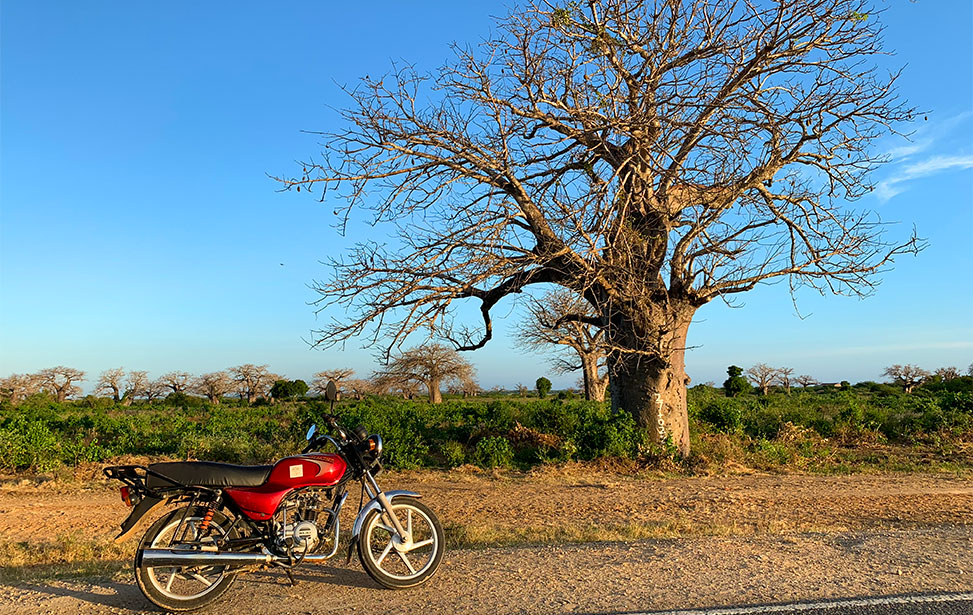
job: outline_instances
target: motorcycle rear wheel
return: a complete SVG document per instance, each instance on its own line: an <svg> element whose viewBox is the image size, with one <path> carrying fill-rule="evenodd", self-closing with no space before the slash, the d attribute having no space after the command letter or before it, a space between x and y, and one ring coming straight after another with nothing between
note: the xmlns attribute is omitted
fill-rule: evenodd
<svg viewBox="0 0 973 615"><path fill-rule="evenodd" d="M417 586L427 581L435 572L443 557L445 545L444 533L440 521L429 507L414 498L400 497L393 500L392 509L411 539L404 543L382 509L371 511L363 521L362 530L357 546L360 560L367 573L381 585L394 589L402 589Z"/></svg>
<svg viewBox="0 0 973 615"><path fill-rule="evenodd" d="M147 548L180 548L174 542L229 538L236 537L236 530L230 527L230 520L220 512L216 512L209 524L209 530L203 535L199 535L199 527L208 509L204 507L184 507L171 512L158 520L149 528L139 544L135 560L135 575L138 586L146 598L158 606L170 611L189 611L201 608L213 602L229 589L237 575L228 572L226 566L188 567L148 567L140 564L142 551Z"/></svg>

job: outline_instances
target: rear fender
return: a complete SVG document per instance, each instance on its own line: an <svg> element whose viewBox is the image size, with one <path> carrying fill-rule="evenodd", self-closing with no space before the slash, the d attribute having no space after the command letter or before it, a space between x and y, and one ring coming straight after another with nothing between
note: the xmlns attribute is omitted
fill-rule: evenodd
<svg viewBox="0 0 973 615"><path fill-rule="evenodd" d="M165 505L167 499L155 497L146 494L133 507L131 512L121 525L121 532L113 541L119 543L128 540L136 528L140 520L147 514Z"/></svg>

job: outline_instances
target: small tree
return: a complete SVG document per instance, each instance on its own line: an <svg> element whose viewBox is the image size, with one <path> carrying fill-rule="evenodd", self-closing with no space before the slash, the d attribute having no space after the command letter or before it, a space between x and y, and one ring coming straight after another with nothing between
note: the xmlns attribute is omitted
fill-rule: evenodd
<svg viewBox="0 0 973 615"><path fill-rule="evenodd" d="M522 383L517 383L516 388L517 392L520 398L526 398L529 392L528 386Z"/></svg>
<svg viewBox="0 0 973 615"><path fill-rule="evenodd" d="M80 370L63 366L58 366L41 370L37 375L41 383L41 388L49 392L54 395L59 403L63 402L70 397L77 395L81 393L81 388L74 383L84 380L85 372Z"/></svg>
<svg viewBox="0 0 973 615"><path fill-rule="evenodd" d="M818 384L818 381L813 377L809 375L801 375L794 378L795 382L805 389L810 386Z"/></svg>
<svg viewBox="0 0 973 615"><path fill-rule="evenodd" d="M919 385L929 378L931 374L927 371L917 366L909 364L905 365L895 364L884 369L883 375L892 379L893 383L903 387L905 393L909 394Z"/></svg>
<svg viewBox="0 0 973 615"><path fill-rule="evenodd" d="M726 397L733 397L750 392L751 387L747 380L742 375L744 370L738 366L732 365L727 368L728 377L723 385Z"/></svg>
<svg viewBox="0 0 973 615"><path fill-rule="evenodd" d="M305 381L301 380L277 380L270 390L270 396L276 400L280 400L291 399L297 397L302 397L308 392L309 388Z"/></svg>
<svg viewBox="0 0 973 615"><path fill-rule="evenodd" d="M536 389L540 398L545 398L550 391L552 387L551 381L545 377L541 377L536 380L535 385Z"/></svg>
<svg viewBox="0 0 973 615"><path fill-rule="evenodd" d="M762 395L767 395L771 384L777 379L779 370L762 363L758 363L747 370L746 375L760 390Z"/></svg>

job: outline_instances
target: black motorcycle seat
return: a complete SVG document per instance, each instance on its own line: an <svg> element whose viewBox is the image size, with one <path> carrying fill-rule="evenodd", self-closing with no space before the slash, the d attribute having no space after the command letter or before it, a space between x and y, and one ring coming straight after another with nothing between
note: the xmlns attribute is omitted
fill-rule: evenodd
<svg viewBox="0 0 973 615"><path fill-rule="evenodd" d="M273 467L272 465L248 466L202 461L192 461L188 462L165 462L150 464L146 484L149 489L165 489L183 485L207 487L256 487L266 482ZM171 479L175 484L158 475Z"/></svg>

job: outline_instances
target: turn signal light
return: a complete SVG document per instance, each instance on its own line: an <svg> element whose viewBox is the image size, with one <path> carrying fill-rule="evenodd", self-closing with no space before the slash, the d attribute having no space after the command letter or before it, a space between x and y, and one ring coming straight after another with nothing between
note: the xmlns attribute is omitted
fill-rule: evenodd
<svg viewBox="0 0 973 615"><path fill-rule="evenodd" d="M120 492L121 498L125 505L130 507L132 506L130 489L127 485L120 488Z"/></svg>

